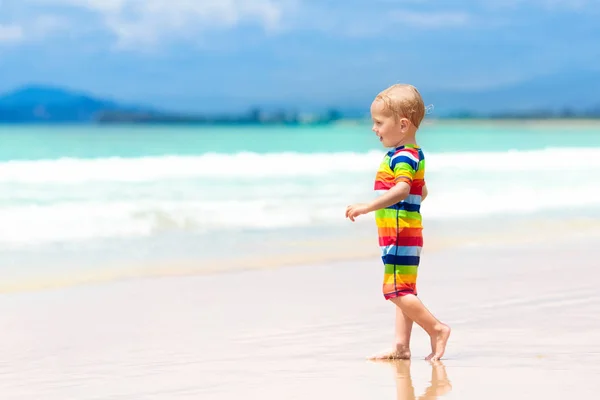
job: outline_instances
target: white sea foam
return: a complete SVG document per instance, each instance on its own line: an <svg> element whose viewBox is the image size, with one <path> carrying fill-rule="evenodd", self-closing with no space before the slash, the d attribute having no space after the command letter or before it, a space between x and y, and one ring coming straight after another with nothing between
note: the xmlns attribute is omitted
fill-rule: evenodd
<svg viewBox="0 0 600 400"><path fill-rule="evenodd" d="M383 153L376 151L365 153L278 153L260 154L256 153L210 154L195 156L175 156L128 158L79 159L65 158L56 160L14 161L0 163L0 183L10 182L19 183L76 183L106 181L111 182L149 182L158 180L201 177L224 178L230 177L245 178L320 176L331 174L371 171L381 159ZM576 171L588 168L600 169L600 148L563 148L531 151L426 154L429 173L446 169L480 171L520 171L524 172L558 170Z"/></svg>
<svg viewBox="0 0 600 400"><path fill-rule="evenodd" d="M208 232L226 229L270 229L346 223L342 215L347 203L367 200L374 196L372 189L374 173L382 157L382 152L303 154L297 153L253 154L209 154L189 157L173 156L137 158L73 159L2 162L0 166L0 246L106 238L151 236L170 231L187 232ZM548 210L553 212L581 207L600 207L600 148L572 149L503 152L427 154L427 179L431 195L422 208L425 217L432 219L506 214L508 218L521 214Z"/></svg>

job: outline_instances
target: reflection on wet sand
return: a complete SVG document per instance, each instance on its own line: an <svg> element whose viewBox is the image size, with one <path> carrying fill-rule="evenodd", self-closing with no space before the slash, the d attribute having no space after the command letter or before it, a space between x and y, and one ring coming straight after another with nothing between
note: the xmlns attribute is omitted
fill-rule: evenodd
<svg viewBox="0 0 600 400"><path fill-rule="evenodd" d="M397 400L430 400L437 399L453 390L444 365L441 361L429 362L432 368L431 374L430 385L424 391L422 395L416 396L412 381L410 368L411 364L411 360L393 360L391 362L395 369L396 374L396 384Z"/></svg>

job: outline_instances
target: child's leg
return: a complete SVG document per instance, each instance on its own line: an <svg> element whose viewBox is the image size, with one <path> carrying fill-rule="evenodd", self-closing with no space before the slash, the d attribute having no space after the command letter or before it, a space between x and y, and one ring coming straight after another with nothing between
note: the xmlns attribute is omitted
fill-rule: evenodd
<svg viewBox="0 0 600 400"><path fill-rule="evenodd" d="M416 296L412 295L401 296L389 299L400 308L405 315L423 328L429 335L431 339L432 349L432 353L425 359L432 360L438 360L443 356L449 336L451 331L449 327L437 320Z"/></svg>
<svg viewBox="0 0 600 400"><path fill-rule="evenodd" d="M374 360L397 359L410 359L411 355L410 348L410 339L413 325L413 321L405 315L399 307L395 305L395 342L392 349L378 354L371 357Z"/></svg>
<svg viewBox="0 0 600 400"><path fill-rule="evenodd" d="M413 322L409 317L405 315L400 307L395 306L396 315L395 332L395 347L396 353L403 357L397 357L404 359L410 359L411 354L410 351L410 341L413 323Z"/></svg>

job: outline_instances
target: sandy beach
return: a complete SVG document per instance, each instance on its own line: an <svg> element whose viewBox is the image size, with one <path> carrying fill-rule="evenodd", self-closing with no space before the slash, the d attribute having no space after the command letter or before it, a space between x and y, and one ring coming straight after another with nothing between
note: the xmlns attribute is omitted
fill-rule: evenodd
<svg viewBox="0 0 600 400"><path fill-rule="evenodd" d="M135 279L30 292L4 294L0 303L0 391L5 399L236 399L240 398L283 399L341 398L346 399L538 399L595 398L600 391L597 377L600 372L600 304L597 236L575 237L520 245L491 244L443 249L424 253L419 282L420 295L425 303L454 330L444 361L434 365L422 360L429 352L427 338L419 328L414 329L412 361L379 363L365 361L365 357L390 346L393 335L393 307L380 296L381 271L377 259L203 275Z"/></svg>

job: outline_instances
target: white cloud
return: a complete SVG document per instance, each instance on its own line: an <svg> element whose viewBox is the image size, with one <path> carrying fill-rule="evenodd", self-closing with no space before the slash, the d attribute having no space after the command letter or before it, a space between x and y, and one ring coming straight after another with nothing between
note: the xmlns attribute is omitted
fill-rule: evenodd
<svg viewBox="0 0 600 400"><path fill-rule="evenodd" d="M433 29L451 27L458 27L466 25L470 22L471 18L469 14L465 12L455 11L457 12L418 12L406 10L397 10L392 13L394 17L398 22L408 24L420 28Z"/></svg>
<svg viewBox="0 0 600 400"><path fill-rule="evenodd" d="M479 22L477 16L464 11L457 10L439 11L418 11L408 7L398 8L396 4L389 3L389 7L365 7L361 9L340 9L320 7L315 4L312 8L304 7L302 15L294 26L299 29L310 29L337 36L353 38L364 38L394 35L407 35L416 29L423 30L456 29L468 28ZM413 2L426 0L404 0L404 2ZM388 0L376 0L387 3Z"/></svg>
<svg viewBox="0 0 600 400"><path fill-rule="evenodd" d="M4 25L0 24L0 43L5 42L17 42L22 40L24 36L23 28L21 26L13 24L6 24Z"/></svg>
<svg viewBox="0 0 600 400"><path fill-rule="evenodd" d="M2 10L3 21L11 25L0 25L0 41L15 41L44 38L62 31L84 36L90 34L96 35L103 30L113 36L118 47L137 50L152 49L172 40L184 40L188 42L201 43L208 41L212 32L244 26L256 27L268 33L293 30L316 31L327 35L351 37L372 37L415 28L425 30L471 28L491 28L519 13L518 8L535 8L552 12L600 9L600 0L492 0L477 3L473 0L465 0L459 5L455 2L442 6L431 0L367 0L347 2L343 0L0 0L12 6Z"/></svg>
<svg viewBox="0 0 600 400"><path fill-rule="evenodd" d="M0 43L4 42L17 43L41 39L42 40L55 33L67 30L69 21L62 17L57 15L47 14L43 14L15 20L17 21L10 24L0 24Z"/></svg>
<svg viewBox="0 0 600 400"><path fill-rule="evenodd" d="M268 31L280 28L285 14L293 8L295 0L105 0L36 0L45 4L63 5L90 11L98 15L103 23L117 38L120 46L130 47L156 44L161 39L175 37L191 37L209 29L231 28L245 23L257 25Z"/></svg>
<svg viewBox="0 0 600 400"><path fill-rule="evenodd" d="M26 25L26 33L28 37L43 38L47 35L62 31L68 30L69 21L65 18L59 15L49 14L43 14L31 19L28 25Z"/></svg>

